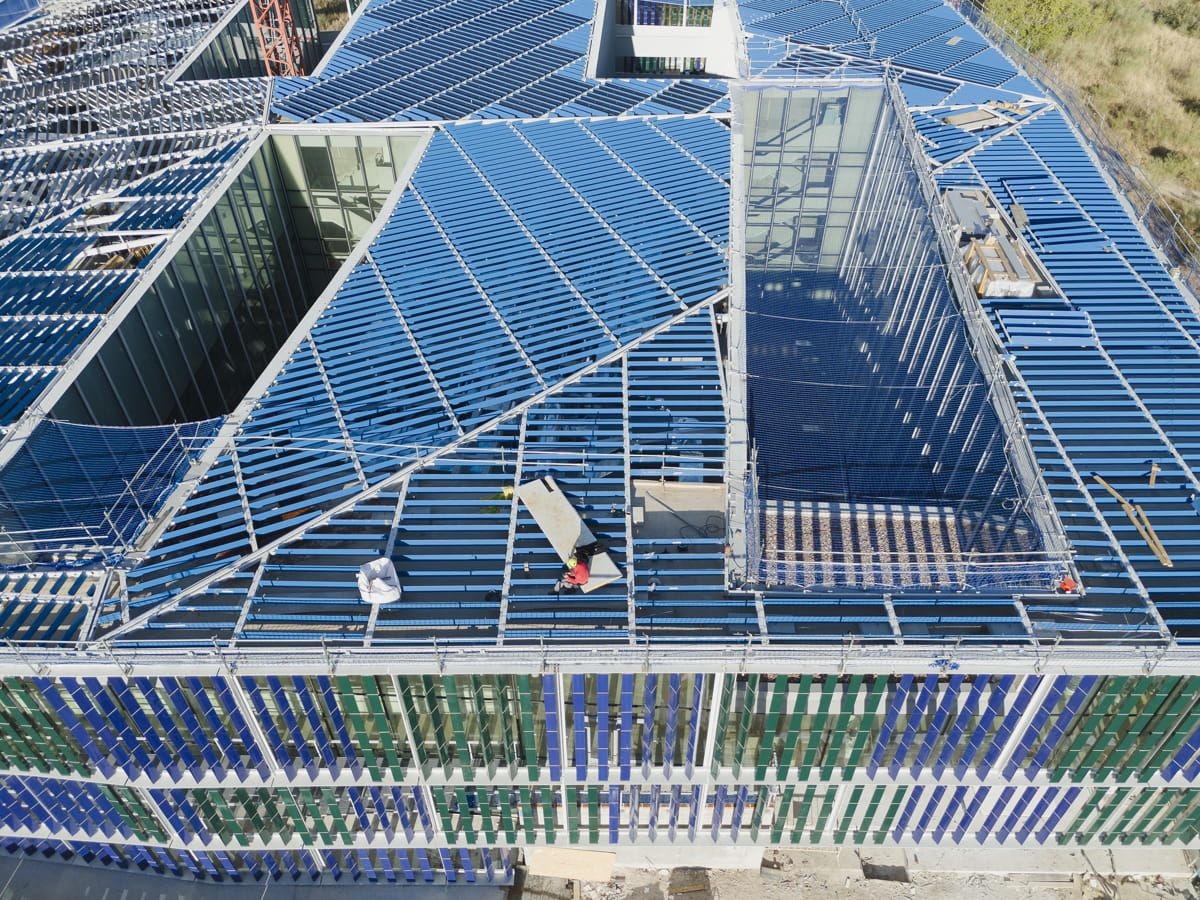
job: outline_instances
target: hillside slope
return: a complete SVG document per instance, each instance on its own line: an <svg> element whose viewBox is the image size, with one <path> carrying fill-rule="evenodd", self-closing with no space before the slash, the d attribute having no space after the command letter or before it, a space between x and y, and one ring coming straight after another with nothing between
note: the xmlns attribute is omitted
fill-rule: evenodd
<svg viewBox="0 0 1200 900"><path fill-rule="evenodd" d="M1200 238L1200 0L985 0L991 17L1050 67L1066 85L1088 98L1108 125L1122 154L1142 169L1149 181L1162 193L1194 235Z"/></svg>

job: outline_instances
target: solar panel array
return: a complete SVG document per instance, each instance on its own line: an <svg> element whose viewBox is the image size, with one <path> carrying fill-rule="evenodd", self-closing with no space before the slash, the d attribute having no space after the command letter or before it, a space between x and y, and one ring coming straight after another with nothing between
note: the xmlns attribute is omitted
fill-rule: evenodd
<svg viewBox="0 0 1200 900"><path fill-rule="evenodd" d="M993 100L1018 100L1027 95L1040 96L1044 93L983 37L959 12L938 0L849 0L837 3L824 0L741 0L738 5L745 31L749 70L757 78L782 79L830 74L878 74L884 61L896 75L911 106L927 106L949 98L956 103L978 103Z"/></svg>
<svg viewBox="0 0 1200 900"><path fill-rule="evenodd" d="M131 0L83 1L55 5L30 20L0 31L0 52L8 76L0 84L0 147L36 149L36 145L80 137L127 137L199 130L247 120L257 102L260 110L265 82L259 79L166 83L167 76L233 5L229 0L164 0L151 6Z"/></svg>
<svg viewBox="0 0 1200 900"><path fill-rule="evenodd" d="M1197 490L1194 374L1200 366L1200 323L1193 300L1185 299L1057 109L978 150L963 164L1005 204L1020 203L1029 215L1026 235L1064 294L1062 309L1076 312L1075 320L1050 310L1030 312L1039 327L1062 337L1050 343L1031 344L1008 331L1008 342L1020 377L1024 419L1040 452L1050 488L1078 555L1088 590L1086 610L1054 609L1056 626L1084 632L1107 605L1127 606L1131 597L1147 594L1173 634L1184 640L1200 636L1193 597L1198 561L1192 545L1198 516L1188 497ZM1098 474L1131 503L1142 507L1173 564L1169 568L1159 561L1116 499L1094 479ZM1089 507L1093 503L1119 544L1119 554L1097 532L1095 517L1080 509L1080 491L1071 469L1083 477ZM1089 340L1071 336L1072 321L1082 322ZM1162 468L1152 487L1149 474L1152 464Z"/></svg>
<svg viewBox="0 0 1200 900"><path fill-rule="evenodd" d="M187 633L267 640L293 638L482 640L536 638L627 639L640 623L653 632L656 603L670 608L657 637L669 640L690 598L712 612L721 564L714 548L695 585L680 577L679 606L654 596L675 580L655 574L621 589L645 594L645 616L633 619L620 596L553 613L515 591L513 573L529 571L506 524L508 504L491 504L487 486L517 478L515 457L548 400L521 417L492 421L723 285L722 247L727 239L728 131L710 116L459 126L436 136L386 228L221 460L131 581L131 616L172 602L182 587L213 575L175 610L148 620L147 636L187 640ZM315 121L573 116L633 111L656 116L671 107L584 107L600 89L627 90L622 80L580 86L567 106L511 106L512 84L481 80L483 61L510 60L529 89L550 77L529 66L536 59L582 71L590 10L576 4L542 6L519 18L511 4L482 9L466 4L376 4L359 16L318 77L277 82L275 113ZM885 57L897 70L930 160L945 183L976 183L982 166L1015 140L1037 139L1060 116L1023 77L953 12L937 4L793 4L742 4L742 16L752 36L783 40L789 52L761 73L765 78L825 72L826 61L853 73ZM1144 553L1121 572L1123 556L1091 514L1067 522L1078 547L1098 545L1079 560L1089 585L1088 607L1045 600L1025 608L1002 596L971 599L908 595L898 603L869 593L834 601L776 592L764 600L761 623L752 601L729 595L730 611L676 632L691 638L750 632L806 641L846 629L886 637L951 634L974 628L981 640L1027 639L1031 633L1156 634L1156 618L1137 582ZM406 539L426 541L441 561L410 560L415 593L432 604L418 624L394 630L387 613L373 617L356 600L349 575L390 540L403 548ZM238 571L235 559L294 531L294 522L326 511L421 457L491 422L491 444L473 439L422 475L343 514ZM402 423L383 413L377 377L360 397L358 380L382 364L355 339L353 356L335 337L337 315L353 316L356 332L400 329L405 341L387 354L409 406ZM434 496L425 478L467 479L473 471L481 482L435 514L408 498ZM1008 123L968 132L939 117L1009 102ZM435 523L495 518L471 540L476 552L461 553ZM347 560L305 556L305 542L319 536L346 551ZM327 410L298 429L288 416L303 395ZM285 459L291 489L281 496L265 473ZM1145 500L1171 517L1184 496L1159 492ZM227 527L199 529L212 503L226 509ZM421 520L422 540L403 512L445 518ZM110 628L121 625L115 606L100 619ZM1009 181L1017 161L1009 154L999 165ZM647 568L664 567L664 554L647 553ZM1147 249L1129 267L1155 262ZM580 486L589 508L604 507ZM1118 535L1133 526L1113 520ZM490 468L479 457L501 456Z"/></svg>
<svg viewBox="0 0 1200 900"><path fill-rule="evenodd" d="M90 0L75 0L46 7L30 19L0 31L0 57L7 68L0 89L0 237L12 234L100 193L112 191L188 156L193 151L227 142L237 128L262 116L266 79L167 82L166 78L230 7L230 0L167 0L150 6L131 0L101 3Z"/></svg>
<svg viewBox="0 0 1200 900"><path fill-rule="evenodd" d="M284 120L316 122L404 121L673 114L729 111L726 83L715 79L595 79L585 74L595 3L591 0L512 0L494 5L471 0L384 0L366 5L314 78L275 79L272 111Z"/></svg>
<svg viewBox="0 0 1200 900"><path fill-rule="evenodd" d="M711 314L700 306L725 288L728 189L715 148L729 140L726 126L712 119L588 123L572 122L450 126L435 136L385 225L243 425L230 452L219 459L141 565L130 573L127 617L176 601L179 609L153 619L145 638L263 640L326 637L356 640L496 640L506 628L510 640L556 637L628 638L632 629L626 580L565 607L546 598L560 565L528 520L510 521L512 504L493 499L505 484L552 471L605 531L617 557L625 557L629 477L678 476L720 482L724 419ZM357 567L392 546L410 587L404 607L370 616L354 585ZM697 597L719 602L724 559L716 535L681 564L705 585ZM687 621L689 607L646 597L647 609ZM648 553L647 572L670 566L671 547ZM237 559L279 541L284 542L247 570ZM222 576L180 603L175 595L213 573ZM122 624L116 604L100 615L105 627ZM360 491L384 484L386 490L361 503L352 502ZM335 517L314 528L307 521L330 509ZM671 329L639 344L654 330L675 319Z"/></svg>

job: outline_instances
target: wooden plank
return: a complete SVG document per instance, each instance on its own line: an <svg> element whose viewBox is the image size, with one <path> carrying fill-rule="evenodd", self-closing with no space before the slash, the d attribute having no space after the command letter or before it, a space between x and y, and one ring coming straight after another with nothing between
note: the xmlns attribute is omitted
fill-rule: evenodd
<svg viewBox="0 0 1200 900"><path fill-rule="evenodd" d="M536 876L555 878L567 878L572 880L605 883L611 880L616 857L615 853L601 851L543 847L526 848L529 873Z"/></svg>
<svg viewBox="0 0 1200 900"><path fill-rule="evenodd" d="M559 557L564 563L575 548L594 542L596 537L550 475L521 484L516 493L545 535ZM595 554L590 561L589 581L580 587L585 594L621 578L622 574L608 552Z"/></svg>

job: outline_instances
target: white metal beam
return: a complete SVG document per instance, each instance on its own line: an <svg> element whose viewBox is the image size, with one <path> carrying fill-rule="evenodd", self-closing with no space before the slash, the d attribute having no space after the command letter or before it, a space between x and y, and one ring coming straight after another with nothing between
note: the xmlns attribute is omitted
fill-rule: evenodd
<svg viewBox="0 0 1200 900"><path fill-rule="evenodd" d="M654 327L620 348L586 366L559 382L555 383L453 441L406 465L396 472L318 515L302 522L270 543L194 582L167 601L152 608L107 635L106 640L135 631L158 615L174 609L184 600L201 592L251 563L255 562L315 528L320 527L359 504L398 484L412 473L430 466L505 422L521 415L527 410L605 366L619 360L631 350L656 337L677 323L725 298L728 290L723 288L715 294Z"/></svg>

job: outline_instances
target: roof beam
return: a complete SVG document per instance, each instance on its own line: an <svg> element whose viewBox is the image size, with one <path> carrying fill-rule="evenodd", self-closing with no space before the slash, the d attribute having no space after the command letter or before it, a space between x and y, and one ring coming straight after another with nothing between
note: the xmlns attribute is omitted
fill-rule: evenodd
<svg viewBox="0 0 1200 900"><path fill-rule="evenodd" d="M630 644L636 644L636 599L633 527L632 515L633 497L631 467L631 449L628 355L621 359L622 404L621 405L624 466L623 473L625 502L623 511L626 535L626 553L625 576L627 587L627 620L628 640Z"/></svg>
<svg viewBox="0 0 1200 900"><path fill-rule="evenodd" d="M516 492L521 483L524 461L526 435L527 415L522 414L520 419L517 454L514 473L514 492L511 503L504 568L502 575L501 602L498 627L497 644L503 645L506 628L514 550L519 512L519 504Z"/></svg>
<svg viewBox="0 0 1200 900"><path fill-rule="evenodd" d="M387 540L382 556L387 559L391 559L394 552L399 524L401 519L410 479L405 478L401 485L394 512L392 517ZM371 646L377 622L381 604L371 604L364 640L364 647Z"/></svg>
<svg viewBox="0 0 1200 900"><path fill-rule="evenodd" d="M108 641L137 630L160 614L174 610L184 600L201 593L251 563L257 562L288 543L301 537L308 531L320 527L364 501L400 484L412 473L432 465L505 422L524 414L527 410L605 366L621 359L629 352L656 337L676 324L724 299L728 294L728 288L723 288L710 297L664 321L635 339L463 435L451 442L408 464L384 479L299 525L271 542L188 585L172 598L152 608L106 635Z"/></svg>

